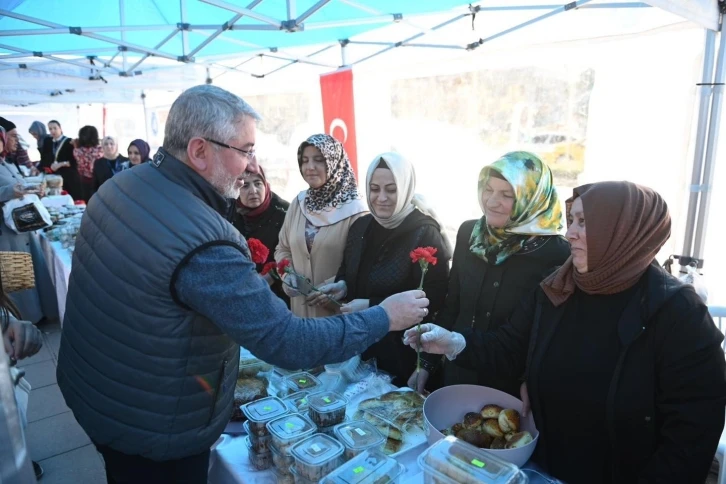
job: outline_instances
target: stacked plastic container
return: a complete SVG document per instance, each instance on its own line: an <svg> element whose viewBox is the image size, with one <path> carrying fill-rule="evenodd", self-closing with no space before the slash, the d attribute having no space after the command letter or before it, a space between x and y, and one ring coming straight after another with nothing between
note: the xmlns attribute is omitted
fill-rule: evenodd
<svg viewBox="0 0 726 484"><path fill-rule="evenodd" d="M282 416L272 421L268 422L267 427L272 439L271 445L272 459L274 470L279 482L289 482L294 479L290 470L294 463L294 459L291 454L292 447L299 442L309 437L315 433L316 427L307 416L297 413Z"/></svg>
<svg viewBox="0 0 726 484"><path fill-rule="evenodd" d="M350 422L340 424L334 427L334 434L338 441L342 443L345 448L344 455L344 459L347 461L352 459L366 451L380 451L387 440L373 425L363 420Z"/></svg>
<svg viewBox="0 0 726 484"><path fill-rule="evenodd" d="M295 462L291 469L296 484L316 484L323 478L340 466L343 462L344 447L340 442L324 434L316 434L294 445L291 452Z"/></svg>
<svg viewBox="0 0 726 484"><path fill-rule="evenodd" d="M365 451L342 466L332 472L321 481L321 484L393 484L398 483L400 478L405 472L405 467L393 459L377 451Z"/></svg>
<svg viewBox="0 0 726 484"><path fill-rule="evenodd" d="M339 394L334 392L322 392L308 396L309 408L309 414L312 422L316 424L319 432L334 438L334 427L344 421L346 417L346 411L348 403L347 399Z"/></svg>
<svg viewBox="0 0 726 484"><path fill-rule="evenodd" d="M243 412L248 420L244 426L248 436L245 440L248 450L249 458L252 465L258 470L264 470L270 468L272 464L272 456L271 447L272 437L267 427L267 423L279 417L289 413L289 410L283 401L275 397L267 397L247 404L241 407Z"/></svg>
<svg viewBox="0 0 726 484"><path fill-rule="evenodd" d="M463 441L451 436L436 443L421 454L418 459L419 466L424 470L424 484L476 484L480 483L493 484L526 484L529 480L517 467L496 457L492 454L477 448Z"/></svg>

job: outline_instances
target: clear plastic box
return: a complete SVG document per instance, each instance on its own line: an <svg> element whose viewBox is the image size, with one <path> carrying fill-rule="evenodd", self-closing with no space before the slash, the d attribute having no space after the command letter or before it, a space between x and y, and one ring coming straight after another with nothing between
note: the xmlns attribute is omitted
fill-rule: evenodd
<svg viewBox="0 0 726 484"><path fill-rule="evenodd" d="M254 452L249 436L244 439L247 447L248 452L249 460L253 467L257 470L264 470L269 469L272 465L272 452L260 453Z"/></svg>
<svg viewBox="0 0 726 484"><path fill-rule="evenodd" d="M293 476L295 484L317 484L320 482L317 480L311 480L306 478L300 474L294 466L290 468L290 471Z"/></svg>
<svg viewBox="0 0 726 484"><path fill-rule="evenodd" d="M272 467L272 471L275 476L277 484L295 484L295 478L289 469L282 470L277 468Z"/></svg>
<svg viewBox="0 0 726 484"><path fill-rule="evenodd" d="M292 455L295 459L295 465L294 467L298 474L304 478L317 482L323 477L327 475L343 463L343 456L344 448L341 443L330 437L320 434L316 434L296 444L292 449Z"/></svg>
<svg viewBox="0 0 726 484"><path fill-rule="evenodd" d="M332 472L320 482L323 484L375 484L398 483L401 477L405 472L405 467L394 459L390 458L379 452L375 451L366 451L361 454L347 463Z"/></svg>
<svg viewBox="0 0 726 484"><path fill-rule="evenodd" d="M280 452L274 445L271 447L272 459L274 467L278 469L281 473L289 473L289 468L294 465L295 459L291 455Z"/></svg>
<svg viewBox="0 0 726 484"><path fill-rule="evenodd" d="M333 392L322 392L309 396L309 414L313 423L320 427L331 427L343 422L345 417L348 400L340 394Z"/></svg>
<svg viewBox="0 0 726 484"><path fill-rule="evenodd" d="M301 391L305 391L312 393L321 387L320 381L314 376L306 372L299 372L285 378L285 383L289 390L289 393L293 393Z"/></svg>
<svg viewBox="0 0 726 484"><path fill-rule="evenodd" d="M308 418L301 414L296 413L294 414L288 414L271 421L267 423L267 428L271 435L273 445L282 453L288 454L292 446L296 443L315 433L316 427Z"/></svg>
<svg viewBox="0 0 726 484"><path fill-rule="evenodd" d="M243 425L244 430L248 434L253 450L257 453L265 453L270 451L272 440L272 436L270 435L260 436L250 432L249 425L249 421L245 421Z"/></svg>
<svg viewBox="0 0 726 484"><path fill-rule="evenodd" d="M308 411L309 407L309 402L308 400L309 392L305 391L302 391L291 394L283 399L283 400L289 408L291 412L298 413L304 413Z"/></svg>
<svg viewBox="0 0 726 484"><path fill-rule="evenodd" d="M269 421L286 414L290 411L283 401L275 397L268 397L251 402L241 407L243 412L248 419L250 434L254 434L257 436L264 436L269 435L266 425Z"/></svg>
<svg viewBox="0 0 726 484"><path fill-rule="evenodd" d="M380 450L387 440L374 426L367 422L362 420L352 422L339 424L334 429L335 437L345 446L344 456L347 461L368 450Z"/></svg>
<svg viewBox="0 0 726 484"><path fill-rule="evenodd" d="M490 484L528 484L528 478L517 467L467 443L452 436L449 436L433 445L419 456L418 464L424 471L424 484L477 484L481 483Z"/></svg>

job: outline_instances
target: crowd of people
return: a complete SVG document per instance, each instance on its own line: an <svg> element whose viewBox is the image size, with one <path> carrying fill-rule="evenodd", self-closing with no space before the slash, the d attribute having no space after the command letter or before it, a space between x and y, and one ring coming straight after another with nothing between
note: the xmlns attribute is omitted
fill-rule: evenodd
<svg viewBox="0 0 726 484"><path fill-rule="evenodd" d="M173 104L166 124L164 144L150 161L148 144L134 140L125 159L110 136L99 142L95 127L82 127L77 140L64 139L59 123L34 123L30 130L43 154L37 167L58 173L88 206L76 242L58 363L58 382L67 404L105 460L108 483L205 482L211 448L231 416L240 344L268 363L292 370L339 362L356 355L372 361L399 386L409 386L424 394L450 384L478 384L519 396L541 432L533 460L549 474L569 483L704 483L723 428L726 405L726 363L721 345L723 338L694 289L671 276L654 259L671 234L667 204L656 191L626 181L597 183L576 188L562 208L549 166L532 153L517 151L484 161L472 199L480 204L481 218L462 223L453 246L442 231L444 224L416 187L415 161L385 149L368 164L362 190L342 144L330 135L314 134L298 146L296 163L308 187L288 202L275 193L254 153L258 113L238 96L211 85L187 89ZM437 259L426 274L408 255L419 247L431 248ZM270 250L266 260L252 262L247 240L256 238ZM3 165L34 165L16 150L5 154ZM271 262L286 263L292 268L277 279L263 269ZM8 175L7 185L17 187L15 175Z"/></svg>

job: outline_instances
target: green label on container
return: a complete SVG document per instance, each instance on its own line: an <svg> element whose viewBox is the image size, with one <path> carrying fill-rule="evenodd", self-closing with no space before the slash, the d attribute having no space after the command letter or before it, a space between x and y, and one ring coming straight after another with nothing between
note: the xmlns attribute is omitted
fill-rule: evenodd
<svg viewBox="0 0 726 484"><path fill-rule="evenodd" d="M307 380L305 379L301 379L300 378L299 383L304 384L308 383L307 382Z"/></svg>
<svg viewBox="0 0 726 484"><path fill-rule="evenodd" d="M323 401L326 403L331 403L331 401L329 397L328 396L324 396L326 397L323 397Z"/></svg>
<svg viewBox="0 0 726 484"><path fill-rule="evenodd" d="M307 404L307 399L303 398L305 399L302 399L300 403L303 404Z"/></svg>
<svg viewBox="0 0 726 484"><path fill-rule="evenodd" d="M263 410L267 412L267 411L271 411L272 409L272 407L270 406L266 406L262 408L264 409Z"/></svg>
<svg viewBox="0 0 726 484"><path fill-rule="evenodd" d="M477 467L482 468L483 468L487 465L485 463L476 459L474 459L470 462Z"/></svg>
<svg viewBox="0 0 726 484"><path fill-rule="evenodd" d="M286 425L287 428L293 428L296 426L293 423L289 422L287 422Z"/></svg>
<svg viewBox="0 0 726 484"><path fill-rule="evenodd" d="M363 472L364 472L365 468L362 466L356 467L358 468L353 469L354 474L359 474Z"/></svg>

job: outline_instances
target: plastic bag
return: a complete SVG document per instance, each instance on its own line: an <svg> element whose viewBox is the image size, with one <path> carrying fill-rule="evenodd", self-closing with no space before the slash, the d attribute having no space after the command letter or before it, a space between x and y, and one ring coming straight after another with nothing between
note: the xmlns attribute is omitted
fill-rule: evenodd
<svg viewBox="0 0 726 484"><path fill-rule="evenodd" d="M12 199L3 205L3 212L5 224L12 230L18 234L38 230L52 225L52 219L47 209L40 201L37 195L30 194L19 198Z"/></svg>
<svg viewBox="0 0 726 484"><path fill-rule="evenodd" d="M692 285L699 296L703 300L704 304L708 304L708 288L706 284L704 276L698 273L697 268L691 265L686 267L686 273L679 276L679 280L684 283Z"/></svg>

